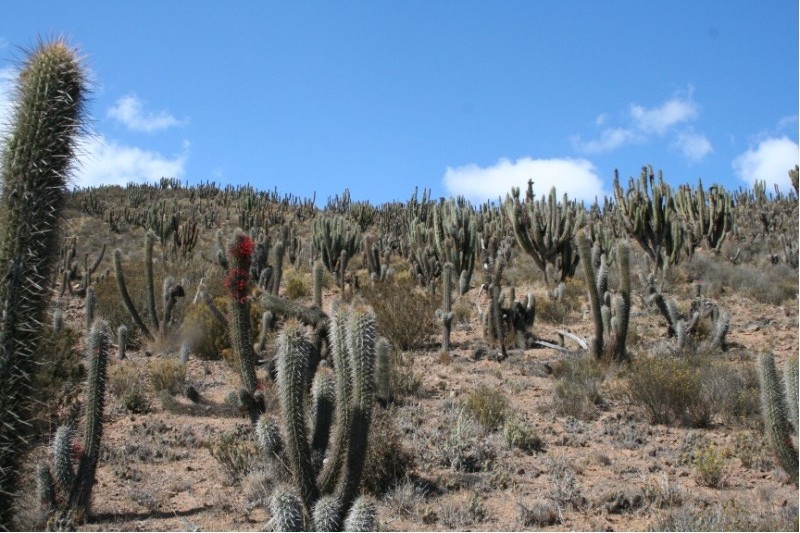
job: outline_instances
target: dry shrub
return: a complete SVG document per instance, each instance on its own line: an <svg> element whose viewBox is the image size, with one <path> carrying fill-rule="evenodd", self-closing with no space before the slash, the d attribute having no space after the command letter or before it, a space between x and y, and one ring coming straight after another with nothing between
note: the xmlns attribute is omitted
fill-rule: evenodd
<svg viewBox="0 0 800 533"><path fill-rule="evenodd" d="M508 407L508 399L501 391L496 388L485 385L481 385L467 397L464 404L468 412L488 431L493 431L501 427L505 420Z"/></svg>
<svg viewBox="0 0 800 533"><path fill-rule="evenodd" d="M150 406L146 392L146 387L139 371L135 367L123 363L114 365L110 370L109 375L109 380L110 390L117 398L126 410L133 413L146 413L150 411Z"/></svg>
<svg viewBox="0 0 800 533"><path fill-rule="evenodd" d="M252 439L244 438L239 431L223 434L208 444L209 453L222 465L231 483L236 483L245 477L254 470L259 456L255 444Z"/></svg>
<svg viewBox="0 0 800 533"><path fill-rule="evenodd" d="M310 294L310 288L309 283L304 275L294 270L291 270L284 275L284 281L283 295L287 298L295 300L293 299L307 298Z"/></svg>
<svg viewBox="0 0 800 533"><path fill-rule="evenodd" d="M643 357L634 361L628 376L629 394L634 404L639 405L644 411L649 421L654 424L681 424L691 427L708 427L714 413L714 407L709 396L703 393L703 367L709 364L696 357Z"/></svg>
<svg viewBox="0 0 800 533"><path fill-rule="evenodd" d="M506 444L513 448L517 448L523 451L541 451L543 448L543 441L538 435L535 428L529 422L517 415L506 418L503 428L503 434Z"/></svg>
<svg viewBox="0 0 800 533"><path fill-rule="evenodd" d="M38 350L40 355L37 359L40 363L32 377L31 390L34 408L33 417L45 426L56 421L60 412L75 401L82 388L82 384L86 373L82 355L78 350L79 334L65 326L56 334L49 326L45 326Z"/></svg>
<svg viewBox="0 0 800 533"><path fill-rule="evenodd" d="M553 389L553 406L556 413L561 416L568 416L583 420L593 419L603 402L600 388L605 376L603 363L592 357L587 356L561 361L553 366L553 374L557 379Z"/></svg>
<svg viewBox="0 0 800 533"><path fill-rule="evenodd" d="M419 289L418 282L408 276L396 275L382 283L377 283L363 289L361 293L376 313L379 334L390 340L394 346L402 350L424 347L439 330L439 325L434 313L439 303L433 296Z"/></svg>
<svg viewBox="0 0 800 533"><path fill-rule="evenodd" d="M414 456L403 444L403 437L395 422L395 413L390 410L379 409L374 412L369 435L369 443L362 481L364 490L376 496L381 496L407 477L413 468Z"/></svg>
<svg viewBox="0 0 800 533"><path fill-rule="evenodd" d="M198 358L204 360L215 360L220 359L223 350L231 346L225 328L214 316L206 304L201 302L189 307L182 326L183 332L192 339L192 353ZM224 298L216 298L215 303L224 314L226 302Z"/></svg>
<svg viewBox="0 0 800 533"><path fill-rule="evenodd" d="M149 362L151 384L155 393L159 393L165 391L172 395L176 395L182 390L186 377L186 368L178 361L174 359L154 359Z"/></svg>

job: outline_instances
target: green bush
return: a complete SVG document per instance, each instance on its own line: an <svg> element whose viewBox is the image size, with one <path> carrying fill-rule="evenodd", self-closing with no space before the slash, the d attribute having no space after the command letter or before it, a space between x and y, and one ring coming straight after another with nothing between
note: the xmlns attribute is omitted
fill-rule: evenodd
<svg viewBox="0 0 800 533"><path fill-rule="evenodd" d="M540 451L544 448L542 440L538 435L534 427L527 421L517 416L511 416L506 418L503 430L504 439L508 446L525 451Z"/></svg>

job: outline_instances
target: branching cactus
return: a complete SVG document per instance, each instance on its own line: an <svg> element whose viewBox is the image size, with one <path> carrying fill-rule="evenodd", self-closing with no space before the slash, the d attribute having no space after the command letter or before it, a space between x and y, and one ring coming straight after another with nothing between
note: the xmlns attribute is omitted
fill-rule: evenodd
<svg viewBox="0 0 800 533"><path fill-rule="evenodd" d="M25 435L27 431L30 378L36 363L34 359L50 297L50 280L59 256L58 222L63 209L67 182L71 173L78 137L84 125L84 112L87 89L85 70L75 51L62 38L49 43L40 43L24 62L14 90L10 126L3 136L0 170L2 174L2 194L0 201L0 302L3 310L0 326L0 437L0 530L13 528L13 497L17 490L18 462L25 449Z"/></svg>
<svg viewBox="0 0 800 533"><path fill-rule="evenodd" d="M660 173L656 183L652 167L643 167L638 184L631 177L627 192L622 189L619 180L619 175L615 171L614 190L620 216L628 235L636 240L654 264L653 274L663 269L666 264L675 264L679 261L683 235L683 230L677 218L671 188L663 179Z"/></svg>
<svg viewBox="0 0 800 533"><path fill-rule="evenodd" d="M475 216L472 207L464 202L457 202L452 199L446 202L438 204L433 211L434 231L434 241L438 256L442 262L449 262L456 273L462 281L459 287L459 293L463 295L468 290L473 273L477 251L477 236Z"/></svg>
<svg viewBox="0 0 800 533"><path fill-rule="evenodd" d="M329 370L321 368L314 379L310 405L307 412L307 369L311 347L303 327L296 321L288 322L280 336L278 354L278 384L281 409L280 435L276 430L277 426L265 415L257 423L257 439L262 450L270 460L276 471L280 472L283 464L287 464L294 489L275 489L271 505L272 519L270 523L275 528L302 528L324 531L340 531L351 518L360 522L365 515L364 503L358 504L357 499L367 452L368 438L375 393L376 322L373 313L360 309L345 310L341 305L334 313L331 320L330 337L335 370L335 382ZM302 515L301 522L294 519Z"/></svg>
<svg viewBox="0 0 800 533"><path fill-rule="evenodd" d="M769 442L781 465L794 484L798 485L798 358L794 357L787 362L784 371L783 383L779 380L773 354L763 354L758 359L758 372L761 391L761 407L764 424Z"/></svg>
<svg viewBox="0 0 800 533"><path fill-rule="evenodd" d="M114 270L119 292L124 305L135 325L151 340L156 340L156 333L163 338L169 334L172 323L172 314L178 298L185 296L185 291L182 285L176 282L170 277L165 278L162 289L163 317L160 321L156 311L153 269L153 252L154 236L151 232L145 238L145 262L147 303L146 308L151 320L154 329L150 329L141 317L130 296L125 279L122 263L122 255L119 249L114 250Z"/></svg>
<svg viewBox="0 0 800 533"><path fill-rule="evenodd" d="M51 469L42 464L37 471L38 492L42 510L48 517L48 530L70 530L85 521L89 513L92 489L95 481L95 474L99 457L102 434L102 415L104 406L106 370L110 345L110 329L105 321L99 320L94 323L88 336L87 347L87 373L85 415L83 427L83 443L77 440L74 430L68 426L62 426L57 430L53 443L53 456Z"/></svg>
<svg viewBox="0 0 800 533"><path fill-rule="evenodd" d="M533 258L534 262L545 275L546 281L548 277L547 265L551 265L558 273L558 281L573 276L577 266L578 258L573 242L576 233L584 224L585 210L574 202L570 202L566 194L560 203L557 199L556 190L553 186L546 201L543 196L540 200L520 201L518 188L512 189L512 195L506 199L505 211L509 219L518 243L524 252ZM529 184L529 195L532 199L532 184Z"/></svg>
<svg viewBox="0 0 800 533"><path fill-rule="evenodd" d="M689 185L681 186L674 198L675 206L678 214L683 223L688 243L686 248L691 256L696 247L704 241L709 249L718 253L734 223L732 195L724 190L723 186L713 185L706 195L701 180L694 191Z"/></svg>

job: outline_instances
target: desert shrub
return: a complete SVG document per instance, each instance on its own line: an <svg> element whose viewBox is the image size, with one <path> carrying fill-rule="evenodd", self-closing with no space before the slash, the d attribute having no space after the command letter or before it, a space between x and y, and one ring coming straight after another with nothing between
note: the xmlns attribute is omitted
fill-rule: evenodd
<svg viewBox="0 0 800 533"><path fill-rule="evenodd" d="M305 276L294 270L290 270L284 277L284 282L283 295L287 298L292 299L296 299L308 297L310 294L310 286Z"/></svg>
<svg viewBox="0 0 800 533"><path fill-rule="evenodd" d="M224 327L213 315L206 303L200 302L190 305L182 326L184 334L191 338L192 352L197 358L204 360L215 360L220 359L222 351L231 346ZM226 303L225 299L220 297L215 299L216 304L224 314Z"/></svg>
<svg viewBox="0 0 800 533"><path fill-rule="evenodd" d="M466 328L468 327L472 315L473 307L465 298L461 298L452 305L453 318L453 322L457 327Z"/></svg>
<svg viewBox="0 0 800 533"><path fill-rule="evenodd" d="M516 448L525 451L541 451L543 447L542 439L538 435L535 428L528 422L519 416L515 415L506 418L503 428L503 435L506 443L509 447Z"/></svg>
<svg viewBox="0 0 800 533"><path fill-rule="evenodd" d="M397 275L383 283L377 283L363 289L361 293L374 310L376 314L379 334L390 340L393 345L401 350L424 347L439 331L439 324L435 317L435 312L439 302L431 295L420 290L417 281L408 276Z"/></svg>
<svg viewBox="0 0 800 533"><path fill-rule="evenodd" d="M694 463L695 475L695 479L698 484L712 488L720 488L725 481L727 460L724 450L720 450L712 444L698 451L695 455Z"/></svg>
<svg viewBox="0 0 800 533"><path fill-rule="evenodd" d="M138 370L132 366L125 364L117 364L110 369L109 376L110 391L115 395L125 409L130 412L139 414L150 412L150 406L146 392L146 387Z"/></svg>
<svg viewBox="0 0 800 533"><path fill-rule="evenodd" d="M245 438L238 432L229 432L221 435L207 445L209 452L222 466L231 483L235 483L247 476L254 469L256 460L259 456L254 442L250 439Z"/></svg>
<svg viewBox="0 0 800 533"><path fill-rule="evenodd" d="M448 425L451 429L447 439L442 447L443 459L444 464L456 471L469 472L477 472L489 469L496 455L495 451L486 440L483 430L478 422L464 407L463 408L447 413Z"/></svg>
<svg viewBox="0 0 800 533"><path fill-rule="evenodd" d="M703 367L708 364L707 360L694 357L643 357L635 360L628 375L628 393L634 404L640 406L651 423L656 424L681 424L691 427L707 427L715 411L712 400L703 388Z"/></svg>
<svg viewBox="0 0 800 533"><path fill-rule="evenodd" d="M410 480L406 480L397 485L388 493L384 499L387 507L397 515L407 517L412 516L417 512L420 505L424 502L425 496L425 492L423 488L417 485Z"/></svg>
<svg viewBox="0 0 800 533"><path fill-rule="evenodd" d="M390 389L395 395L406 396L416 396L421 389L423 382L422 374L414 370L414 355L410 352L403 352L395 350L391 350L391 358Z"/></svg>
<svg viewBox="0 0 800 533"><path fill-rule="evenodd" d="M518 520L519 524L525 528L551 526L557 524L560 519L560 513L556 504L551 501L538 499L534 501L532 505L529 506L522 502L518 502L519 514Z"/></svg>
<svg viewBox="0 0 800 533"><path fill-rule="evenodd" d="M761 425L760 408L760 389L756 370L753 365L737 365L724 361L716 361L712 362L701 369L702 378L703 396L707 398L710 404L714 408L715 414L729 424L738 424L747 427L756 427Z"/></svg>
<svg viewBox="0 0 800 533"><path fill-rule="evenodd" d="M136 338L140 333L126 310L119 294L116 280L113 273L98 280L94 283L96 299L95 315L107 320L112 331L116 331L120 325L126 325L130 333L129 338ZM143 309L144 302L137 301L140 296L144 299L144 291L145 287L144 272L141 276L129 275L126 270L126 282L130 296L136 305L141 305L136 309ZM146 317L141 318L147 322Z"/></svg>
<svg viewBox="0 0 800 533"><path fill-rule="evenodd" d="M705 505L695 508L684 505L660 517L650 528L654 531L674 531L678 532L689 531L798 531L798 505L794 504L757 511L753 509L740 507L733 498L721 503L717 502L710 505Z"/></svg>
<svg viewBox="0 0 800 533"><path fill-rule="evenodd" d="M182 390L186 377L186 368L179 361L172 359L159 358L150 361L149 364L151 385L155 393L159 393L165 391L173 395L177 394Z"/></svg>
<svg viewBox="0 0 800 533"><path fill-rule="evenodd" d="M740 461L744 468L765 472L774 468L774 464L765 437L761 431L757 432L750 431L738 434L734 442L734 454Z"/></svg>
<svg viewBox="0 0 800 533"><path fill-rule="evenodd" d="M685 273L688 278L694 280L701 280L704 292L707 296L714 297L719 296L724 289L733 290L755 301L778 306L788 299L798 298L798 281L797 272L784 262L774 265L768 264L758 267L748 264L739 264L735 265L726 260L715 259L705 254L695 254L683 267Z"/></svg>
<svg viewBox="0 0 800 533"><path fill-rule="evenodd" d="M549 459L549 465L550 497L562 509L570 507L576 509L580 509L585 503L585 499L582 495L582 488L575 471L571 464L563 457Z"/></svg>
<svg viewBox="0 0 800 533"><path fill-rule="evenodd" d="M580 357L572 359L566 359L553 366L553 375L557 378L553 390L553 406L556 413L561 416L568 416L584 420L591 419L597 414L598 406L602 405L603 401L600 388L604 378L604 370L601 362L592 357Z"/></svg>
<svg viewBox="0 0 800 533"><path fill-rule="evenodd" d="M380 497L406 477L413 467L414 456L403 444L403 438L396 425L394 413L388 410L381 409L374 412L369 435L369 443L362 481L363 490Z"/></svg>
<svg viewBox="0 0 800 533"><path fill-rule="evenodd" d="M562 290L556 289L550 292L558 294L557 295L549 294L546 296L537 298L536 303L536 319L546 323L562 325L571 313L579 309L587 295L586 283L582 279L569 278L564 284Z"/></svg>
<svg viewBox="0 0 800 533"><path fill-rule="evenodd" d="M492 431L501 427L504 423L508 406L508 399L502 392L496 388L485 385L481 385L469 395L464 402L465 409L488 431Z"/></svg>
<svg viewBox="0 0 800 533"><path fill-rule="evenodd" d="M34 408L33 418L45 425L57 420L59 413L75 401L81 389L86 372L82 355L78 348L79 334L65 326L57 333L45 325L38 350L40 355L36 358L40 363L33 374L31 388Z"/></svg>

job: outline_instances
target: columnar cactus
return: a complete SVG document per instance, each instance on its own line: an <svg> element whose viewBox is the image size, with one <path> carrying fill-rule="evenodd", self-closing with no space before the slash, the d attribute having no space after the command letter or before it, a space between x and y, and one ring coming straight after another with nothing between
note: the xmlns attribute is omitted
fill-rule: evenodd
<svg viewBox="0 0 800 533"><path fill-rule="evenodd" d="M255 354L250 319L249 291L250 287L249 280L251 261L254 247L252 239L244 233L238 233L228 247L227 262L229 266L228 273L224 283L229 295L230 307L229 334L233 348L238 360L241 380L243 389L241 395L250 397L250 401L245 401L246 405L252 406L250 416L254 422L263 410L262 402L256 399L257 381L255 367Z"/></svg>
<svg viewBox="0 0 800 533"><path fill-rule="evenodd" d="M372 408L375 400L374 383L376 325L373 313L359 309L345 311L341 305L331 319L330 340L336 376L335 385L328 370L319 370L314 380L312 414L313 431L308 430L306 409L308 360L311 348L301 325L293 320L287 323L280 337L278 359L278 383L281 408L282 438L277 435L271 422L264 416L258 421L257 430L259 445L277 465L284 463L288 465L301 507L304 525L319 530L341 530L347 517L363 514L363 505L355 505L366 456ZM295 516L296 504L280 492L275 492L272 502L273 526L278 527L277 522L287 516ZM332 421L330 402L335 388L335 405ZM328 448L324 464L320 459L326 443Z"/></svg>
<svg viewBox="0 0 800 533"><path fill-rule="evenodd" d="M106 370L111 337L108 325L104 320L97 320L92 326L87 343L87 365L86 396L83 443L77 443L73 429L68 426L62 426L57 430L53 443L52 471L45 465L40 465L38 479L41 509L48 516L49 528L61 530L69 529L85 521L88 515L102 437L102 415L104 407Z"/></svg>
<svg viewBox="0 0 800 533"><path fill-rule="evenodd" d="M535 263L545 275L546 282L548 275L546 265L551 265L559 274L559 281L573 276L578 262L578 258L573 242L576 233L584 224L585 210L574 202L570 202L566 194L559 203L553 186L547 199L520 202L518 188L512 189L512 195L506 199L505 210L518 243L524 252L533 258Z"/></svg>
<svg viewBox="0 0 800 533"><path fill-rule="evenodd" d="M451 307L451 299L453 266L450 262L444 264L442 279L442 287L443 300L442 307L436 311L436 315L442 324L442 351L448 351L450 347L450 337L453 315Z"/></svg>
<svg viewBox="0 0 800 533"><path fill-rule="evenodd" d="M323 269L323 265L320 261L314 262L313 271L313 305L318 308L322 309L322 301Z"/></svg>
<svg viewBox="0 0 800 533"><path fill-rule="evenodd" d="M780 383L775 366L773 354L763 354L758 359L758 372L761 391L761 403L762 415L769 442L780 463L781 467L786 471L794 484L798 484L798 446L797 442L798 426L798 360L797 356L787 362L784 372L784 383Z"/></svg>
<svg viewBox="0 0 800 533"><path fill-rule="evenodd" d="M72 168L78 135L82 129L87 86L85 71L75 51L62 38L49 43L40 43L23 64L15 89L10 128L4 136L1 168L2 176L2 192L0 214L0 301L3 311L0 326L0 416L4 422L0 426L0 529L12 528L13 508L12 500L17 488L18 462L25 447L30 376L35 366L34 356L50 296L49 279L59 257L58 221L64 204L66 184Z"/></svg>
<svg viewBox="0 0 800 533"><path fill-rule="evenodd" d="M610 341L609 349L615 360L621 361L627 357L625 346L628 328L631 300L629 247L623 242L619 243L617 249L617 260L620 270L620 288L613 300L608 290L608 269L604 254L591 254L588 232L581 232L578 236L578 248L588 288L595 332L591 347L594 357L601 358L606 348L605 339Z"/></svg>

